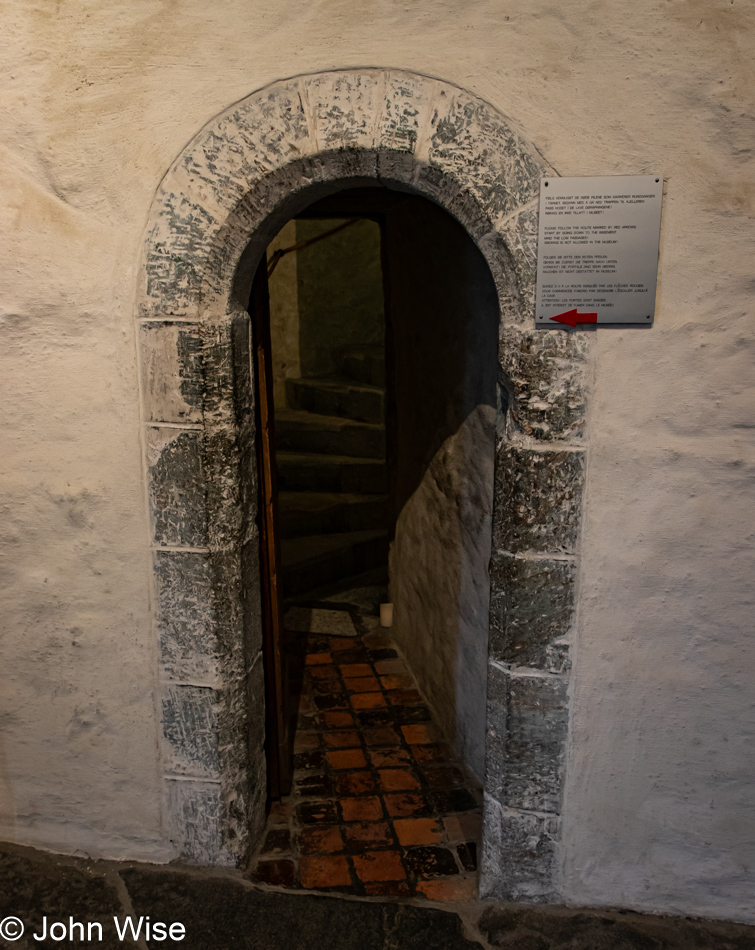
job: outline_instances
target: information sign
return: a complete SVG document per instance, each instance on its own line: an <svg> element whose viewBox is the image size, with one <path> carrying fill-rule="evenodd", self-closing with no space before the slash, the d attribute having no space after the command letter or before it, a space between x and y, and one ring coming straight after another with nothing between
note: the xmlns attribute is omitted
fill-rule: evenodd
<svg viewBox="0 0 755 950"><path fill-rule="evenodd" d="M540 191L536 302L536 326L552 328L560 324L575 327L580 324L651 326L653 322L658 264L663 180L661 176L613 176L605 177L565 178L542 178Z"/></svg>

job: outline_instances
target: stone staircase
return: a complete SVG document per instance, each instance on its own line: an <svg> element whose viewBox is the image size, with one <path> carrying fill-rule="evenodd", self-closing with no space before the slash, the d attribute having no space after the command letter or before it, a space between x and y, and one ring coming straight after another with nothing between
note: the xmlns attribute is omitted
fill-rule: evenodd
<svg viewBox="0 0 755 950"><path fill-rule="evenodd" d="M285 599L300 599L313 592L336 586L357 586L387 582L388 531L387 482L385 459L385 393L384 350L380 347L362 347L346 350L339 359L341 377L289 379L286 386L287 408L275 411L276 448L282 579Z"/></svg>

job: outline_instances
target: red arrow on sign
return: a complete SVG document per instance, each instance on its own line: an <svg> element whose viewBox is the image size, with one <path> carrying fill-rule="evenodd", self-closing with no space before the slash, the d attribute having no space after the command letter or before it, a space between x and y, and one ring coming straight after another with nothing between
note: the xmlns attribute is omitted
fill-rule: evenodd
<svg viewBox="0 0 755 950"><path fill-rule="evenodd" d="M576 328L577 323L597 323L597 313L579 313L575 308L550 318L550 320L555 321Z"/></svg>

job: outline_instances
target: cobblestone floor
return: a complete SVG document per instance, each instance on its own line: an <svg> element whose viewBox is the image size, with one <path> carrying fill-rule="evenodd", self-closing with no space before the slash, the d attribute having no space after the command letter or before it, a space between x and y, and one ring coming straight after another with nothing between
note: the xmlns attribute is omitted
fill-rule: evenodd
<svg viewBox="0 0 755 950"><path fill-rule="evenodd" d="M477 859L481 821L481 793L442 741L411 676L386 633L379 631L356 637L307 636L305 669L296 739L292 795L273 805L261 848L250 866L250 877L260 883L365 896L420 897L459 902L477 897Z"/></svg>

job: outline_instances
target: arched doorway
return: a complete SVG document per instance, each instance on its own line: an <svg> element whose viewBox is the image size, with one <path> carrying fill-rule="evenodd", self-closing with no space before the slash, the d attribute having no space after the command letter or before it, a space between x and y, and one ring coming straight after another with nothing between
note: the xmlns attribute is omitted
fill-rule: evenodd
<svg viewBox="0 0 755 950"><path fill-rule="evenodd" d="M261 651L252 366L246 308L254 272L275 232L304 206L348 187L378 182L395 189L410 189L441 206L461 224L483 254L495 284L499 310L498 393L492 550L485 821L481 886L484 895L542 899L554 893L567 715L568 657L584 462L584 338L532 328L532 292L537 188L541 174L550 171L498 112L461 89L425 77L385 70L353 70L315 75L274 84L252 95L209 124L183 152L160 187L151 212L137 303L143 387L162 696L167 821L178 848L189 861L232 864L244 855L264 824L264 691Z"/></svg>
<svg viewBox="0 0 755 950"><path fill-rule="evenodd" d="M263 508L263 608L267 631L268 781L277 799L253 871L256 879L289 886L336 888L358 894L425 895L475 893L484 767L490 559L497 396L498 297L485 260L459 223L435 204L408 191L374 185L344 190L310 205L283 229L256 272L252 308L257 367ZM395 620L390 630L380 630L376 614L379 602L391 601ZM269 305L260 287L270 272Z"/></svg>

